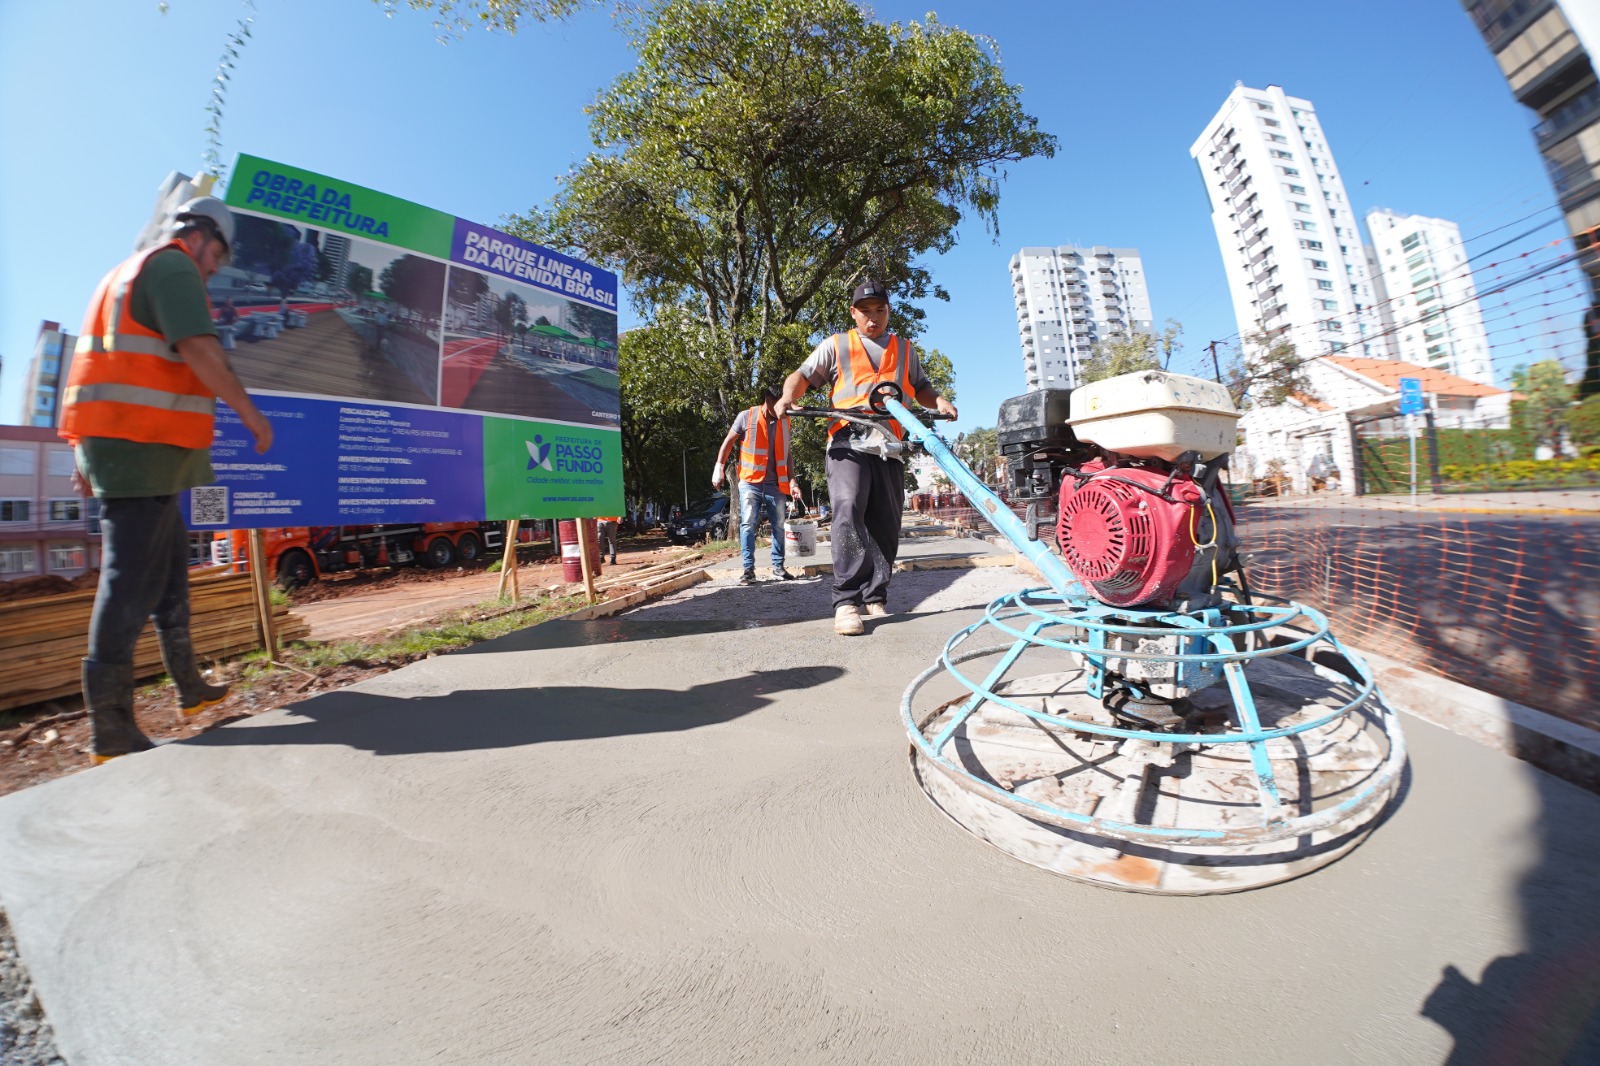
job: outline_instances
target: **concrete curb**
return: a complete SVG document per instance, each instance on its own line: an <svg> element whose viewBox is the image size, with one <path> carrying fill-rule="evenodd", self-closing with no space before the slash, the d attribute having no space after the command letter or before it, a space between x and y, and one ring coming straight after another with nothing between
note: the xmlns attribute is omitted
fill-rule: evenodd
<svg viewBox="0 0 1600 1066"><path fill-rule="evenodd" d="M700 569L648 589L638 590L632 593L596 604L562 616L560 620L582 621L608 617L649 601L662 598L709 579L710 575L706 569Z"/></svg>
<svg viewBox="0 0 1600 1066"><path fill-rule="evenodd" d="M1534 765L1545 772L1593 792L1600 793L1600 733L1523 705L1356 647L1372 668L1385 700L1396 708L1480 744Z"/></svg>
<svg viewBox="0 0 1600 1066"><path fill-rule="evenodd" d="M987 567L1016 565L1021 557L1006 555L988 556L961 556L903 559L896 562L893 568L893 573L955 569L967 569ZM833 573L832 563L812 563L799 568L801 575L808 577L829 575Z"/></svg>

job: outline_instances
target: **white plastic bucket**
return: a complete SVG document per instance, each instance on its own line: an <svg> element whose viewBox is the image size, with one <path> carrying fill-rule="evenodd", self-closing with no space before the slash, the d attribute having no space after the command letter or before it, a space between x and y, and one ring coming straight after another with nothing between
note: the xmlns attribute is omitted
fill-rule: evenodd
<svg viewBox="0 0 1600 1066"><path fill-rule="evenodd" d="M786 554L791 553L798 556L810 556L816 554L817 540L817 528L811 520L793 520L788 523L785 535L785 544Z"/></svg>

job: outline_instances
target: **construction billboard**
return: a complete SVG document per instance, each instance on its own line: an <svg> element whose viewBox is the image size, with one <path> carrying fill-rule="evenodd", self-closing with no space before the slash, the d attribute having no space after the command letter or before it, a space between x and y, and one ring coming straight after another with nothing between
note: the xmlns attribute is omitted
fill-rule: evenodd
<svg viewBox="0 0 1600 1066"><path fill-rule="evenodd" d="M272 450L259 456L235 414L220 403L212 457L217 483L191 492L187 510L194 529L595 516L621 513L622 489L617 362L617 278L610 272L485 226L323 175L246 155L238 159L225 198L237 218L232 260L207 283L215 320L233 369L276 430Z"/></svg>

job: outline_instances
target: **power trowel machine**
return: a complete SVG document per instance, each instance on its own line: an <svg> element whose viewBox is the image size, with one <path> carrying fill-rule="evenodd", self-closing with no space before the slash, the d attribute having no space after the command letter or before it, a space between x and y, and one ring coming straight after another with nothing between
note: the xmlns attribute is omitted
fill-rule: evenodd
<svg viewBox="0 0 1600 1066"><path fill-rule="evenodd" d="M893 419L906 429L907 443L880 433L879 450L920 446L1049 585L1001 597L947 642L938 660L911 683L900 705L918 780L931 799L958 824L1019 859L1096 885L1156 893L1205 894L1254 888L1304 874L1345 854L1369 833L1397 793L1405 759L1403 736L1363 660L1332 637L1325 616L1309 607L1252 594L1237 546L1234 511L1225 479L1239 415L1223 385L1161 371L1143 371L1068 390L1039 390L1003 402L997 431L1013 503L1025 506L1020 518L903 405L894 386L878 386L866 410L821 412L868 427Z"/></svg>

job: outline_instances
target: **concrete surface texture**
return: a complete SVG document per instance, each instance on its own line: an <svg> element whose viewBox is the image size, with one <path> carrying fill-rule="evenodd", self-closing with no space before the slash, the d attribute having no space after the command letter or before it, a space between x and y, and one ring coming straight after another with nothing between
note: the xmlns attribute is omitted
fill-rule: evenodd
<svg viewBox="0 0 1600 1066"><path fill-rule="evenodd" d="M1025 580L1009 568L915 572L895 579L892 616L855 639L832 635L825 579L739 588L728 566L708 585L613 620L548 624L0 800L0 896L67 1059L74 1064L667 1062L1391 1063L1600 1061L1592 1010L1600 997L1600 798L1419 720L1407 721L1414 759L1408 795L1393 817L1348 858L1297 882L1227 898L1144 897L1085 887L1009 859L956 828L914 786L895 706L906 682L981 605Z"/></svg>

